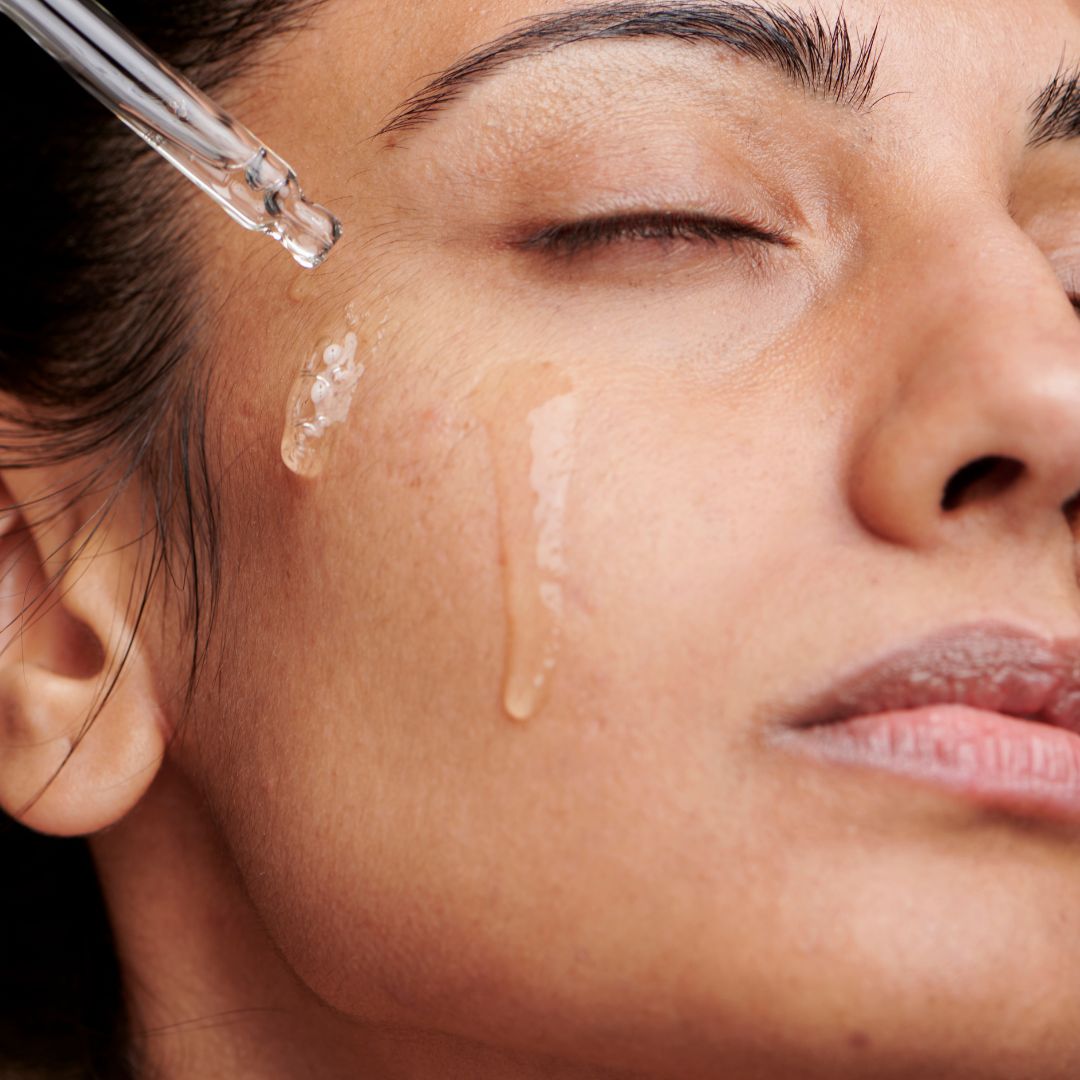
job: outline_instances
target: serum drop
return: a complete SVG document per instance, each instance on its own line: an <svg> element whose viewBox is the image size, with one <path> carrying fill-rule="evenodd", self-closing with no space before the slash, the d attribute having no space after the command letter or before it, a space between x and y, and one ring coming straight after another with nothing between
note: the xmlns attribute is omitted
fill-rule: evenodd
<svg viewBox="0 0 1080 1080"><path fill-rule="evenodd" d="M290 392L281 447L282 460L290 470L303 477L315 477L323 471L342 427L347 420L355 392L365 368L357 359L359 343L356 328L358 322L350 306L347 318L348 330L340 341L324 340L318 344L295 380Z"/></svg>

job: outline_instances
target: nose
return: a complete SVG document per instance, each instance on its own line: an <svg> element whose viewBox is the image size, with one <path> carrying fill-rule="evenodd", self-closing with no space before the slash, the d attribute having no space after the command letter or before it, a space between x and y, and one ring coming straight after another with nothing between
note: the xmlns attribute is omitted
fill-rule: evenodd
<svg viewBox="0 0 1080 1080"><path fill-rule="evenodd" d="M875 347L866 351L878 392L861 417L851 459L850 501L865 527L891 542L924 549L950 543L963 531L967 543L976 518L1000 535L1046 535L1070 525L1080 503L1080 319L1046 258L1011 221L958 235L922 239L918 246L920 261L908 279L894 280L883 304L874 312Z"/></svg>

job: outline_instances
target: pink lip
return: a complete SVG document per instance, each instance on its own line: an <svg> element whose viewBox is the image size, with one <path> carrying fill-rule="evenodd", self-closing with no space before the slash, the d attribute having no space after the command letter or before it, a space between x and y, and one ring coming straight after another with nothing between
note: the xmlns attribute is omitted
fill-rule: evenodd
<svg viewBox="0 0 1080 1080"><path fill-rule="evenodd" d="M1003 623L981 623L949 629L894 652L837 680L823 693L776 710L784 726L772 732L773 743L822 760L880 769L941 787L984 805L1080 821L1080 639L1041 638Z"/></svg>

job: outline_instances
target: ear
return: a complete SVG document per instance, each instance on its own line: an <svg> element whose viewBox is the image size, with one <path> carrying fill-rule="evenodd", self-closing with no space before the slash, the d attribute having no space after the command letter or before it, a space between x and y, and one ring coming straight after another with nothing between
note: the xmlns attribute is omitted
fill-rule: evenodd
<svg viewBox="0 0 1080 1080"><path fill-rule="evenodd" d="M45 497L66 483L52 470L5 470L0 476L0 535L0 808L34 830L61 836L88 835L118 821L138 802L156 775L166 748L163 714L142 642L132 638L135 611L139 610L137 544L123 536L123 496L105 519L98 516L105 493L73 501L64 495Z"/></svg>

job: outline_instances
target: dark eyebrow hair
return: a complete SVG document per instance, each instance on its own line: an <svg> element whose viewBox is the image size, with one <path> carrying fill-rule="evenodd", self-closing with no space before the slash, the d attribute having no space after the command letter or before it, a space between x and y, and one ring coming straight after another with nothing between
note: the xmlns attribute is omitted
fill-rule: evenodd
<svg viewBox="0 0 1080 1080"><path fill-rule="evenodd" d="M817 95L858 110L865 107L874 86L880 53L877 41L878 23L859 45L854 43L843 11L830 26L815 8L802 12L786 4L739 0L638 1L597 4L530 17L511 31L465 55L397 108L374 137L410 129L428 121L469 87L510 61L549 52L564 45L591 40L657 37L720 45L780 70L799 86Z"/></svg>
<svg viewBox="0 0 1080 1080"><path fill-rule="evenodd" d="M1071 71L1066 68L1063 62L1058 71L1043 91L1036 97L1031 106L1032 118L1030 133L1029 147L1037 147L1053 142L1080 138L1080 67L1074 67Z"/></svg>

